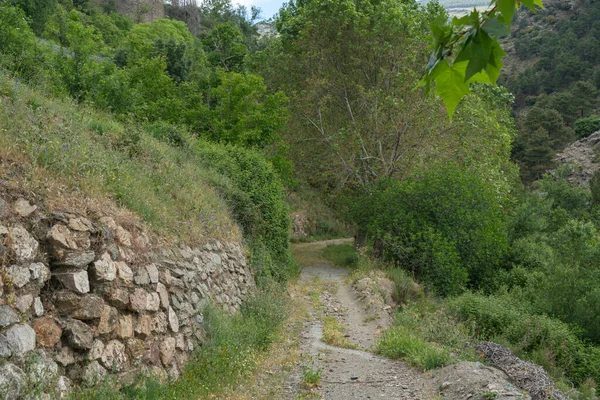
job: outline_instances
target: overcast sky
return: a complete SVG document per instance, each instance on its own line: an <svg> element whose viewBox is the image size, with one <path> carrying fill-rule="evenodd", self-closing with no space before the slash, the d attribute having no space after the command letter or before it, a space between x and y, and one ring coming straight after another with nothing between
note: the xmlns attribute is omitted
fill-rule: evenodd
<svg viewBox="0 0 600 400"><path fill-rule="evenodd" d="M279 9L284 2L284 0L232 0L233 3L238 3L248 7L252 6L256 6L262 9L262 18L267 19L271 17L280 10Z"/></svg>

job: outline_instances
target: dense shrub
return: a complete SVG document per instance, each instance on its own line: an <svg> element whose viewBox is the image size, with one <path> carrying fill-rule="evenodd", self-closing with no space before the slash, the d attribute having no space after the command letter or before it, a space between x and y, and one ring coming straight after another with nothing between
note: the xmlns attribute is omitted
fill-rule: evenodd
<svg viewBox="0 0 600 400"><path fill-rule="evenodd" d="M597 131L600 130L600 116L590 116L590 117L578 119L574 125L575 133L578 139L584 138Z"/></svg>
<svg viewBox="0 0 600 400"><path fill-rule="evenodd" d="M453 164L424 173L422 177L403 181L386 181L381 184L357 206L362 208L358 217L358 224L366 227L371 235L383 240L384 256L413 271L417 277L423 279L441 294L447 295L459 292L467 283L474 287L484 287L491 281L508 249L506 217L501 213L503 197L473 172Z"/></svg>
<svg viewBox="0 0 600 400"><path fill-rule="evenodd" d="M199 142L195 150L198 162L208 168L218 173L213 181L227 200L237 220L247 237L251 238L251 244L255 250L253 261L261 273L272 276L279 280L285 280L293 271L289 249L290 234L288 209L284 199L283 186L272 167L264 157L257 152L233 146L222 146Z"/></svg>

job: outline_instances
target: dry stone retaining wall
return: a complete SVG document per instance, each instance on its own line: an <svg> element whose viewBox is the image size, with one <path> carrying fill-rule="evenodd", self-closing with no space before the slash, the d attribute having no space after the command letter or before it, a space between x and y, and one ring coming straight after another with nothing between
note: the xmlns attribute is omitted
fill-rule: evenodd
<svg viewBox="0 0 600 400"><path fill-rule="evenodd" d="M125 382L130 381L141 372L152 372L160 376L176 378L182 370L190 353L204 337L202 310L209 300L234 313L255 285L241 245L215 241L200 247L154 248L146 234L138 229L126 229L109 216L93 220L66 212L44 212L24 199L8 200L0 198L0 391L8 398L16 398L35 382L50 399L67 393L72 383L95 384L110 374Z"/></svg>

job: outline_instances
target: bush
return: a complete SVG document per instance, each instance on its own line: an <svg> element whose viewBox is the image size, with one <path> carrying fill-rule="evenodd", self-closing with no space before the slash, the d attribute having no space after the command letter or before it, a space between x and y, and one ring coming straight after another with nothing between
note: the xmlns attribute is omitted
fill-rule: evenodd
<svg viewBox="0 0 600 400"><path fill-rule="evenodd" d="M393 181L382 182L356 206L361 208L356 212L358 225L367 228L372 237L383 239L384 256L413 272L417 278L421 278L441 294L448 295L459 293L467 282L471 287L485 287L491 281L508 250L507 221L502 211L505 199L493 187L469 170L455 165L450 165L427 172L420 178L414 178L403 182Z"/></svg>
<svg viewBox="0 0 600 400"><path fill-rule="evenodd" d="M284 281L295 272L289 248L290 235L288 209L284 199L283 186L277 174L263 156L257 152L234 146L222 146L200 142L195 147L197 162L216 173L212 181L227 200L238 222L249 239L254 252L252 261L259 273L274 277L280 281Z"/></svg>
<svg viewBox="0 0 600 400"><path fill-rule="evenodd" d="M600 130L600 116L591 116L586 118L582 118L575 121L574 127L575 133L578 139L584 138L590 135L595 132Z"/></svg>

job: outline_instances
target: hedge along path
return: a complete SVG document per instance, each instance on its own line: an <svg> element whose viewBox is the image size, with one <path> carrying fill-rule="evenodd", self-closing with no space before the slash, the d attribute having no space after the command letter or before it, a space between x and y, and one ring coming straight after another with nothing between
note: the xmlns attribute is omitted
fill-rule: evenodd
<svg viewBox="0 0 600 400"><path fill-rule="evenodd" d="M289 399L310 398L319 398L335 400L384 398L389 399L433 399L435 395L425 376L402 361L391 360L375 355L373 351L378 334L382 327L380 321L370 318L354 291L346 282L347 270L335 267L319 256L327 244L341 244L340 240L294 245L294 254L297 260L301 258L302 269L299 281L296 285L301 290L293 291L300 294L294 301L304 303L307 312L303 330L299 339L300 361L288 378L283 398ZM318 315L335 316L344 328L345 336L350 344L358 345L358 349L343 348L329 345L323 342L323 324ZM320 384L310 388L303 384L303 372L306 367L316 373L320 371Z"/></svg>

